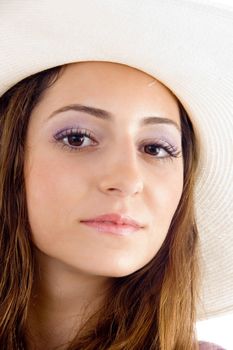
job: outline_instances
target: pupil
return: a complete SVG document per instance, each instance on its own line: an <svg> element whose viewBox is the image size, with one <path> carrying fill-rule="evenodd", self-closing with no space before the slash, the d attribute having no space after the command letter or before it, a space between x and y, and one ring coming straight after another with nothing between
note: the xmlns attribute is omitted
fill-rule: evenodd
<svg viewBox="0 0 233 350"><path fill-rule="evenodd" d="M75 143L75 146L80 146L83 142L83 136L75 135L71 135L68 137L69 143L73 143L71 144Z"/></svg>
<svg viewBox="0 0 233 350"><path fill-rule="evenodd" d="M150 150L149 151L149 152L155 154L156 156L159 152L159 147L158 147L155 145L150 145L145 147Z"/></svg>

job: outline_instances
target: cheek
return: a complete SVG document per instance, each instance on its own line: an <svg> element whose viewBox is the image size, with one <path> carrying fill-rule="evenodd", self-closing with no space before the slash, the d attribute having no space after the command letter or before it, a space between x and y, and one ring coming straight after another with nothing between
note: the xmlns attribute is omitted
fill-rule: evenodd
<svg viewBox="0 0 233 350"><path fill-rule="evenodd" d="M137 255L142 257L141 266L142 266L149 262L157 253L161 247L168 233L171 222L176 210L180 200L182 194L183 188L183 177L182 166L176 170L178 171L168 172L162 172L158 175L150 182L155 184L148 193L148 198L147 203L150 210L151 223L150 223L148 235L146 235L144 243L145 244L144 253L143 257L141 251L141 247L138 246Z"/></svg>
<svg viewBox="0 0 233 350"><path fill-rule="evenodd" d="M150 207L153 208L152 211L153 224L151 225L154 232L153 239L158 240L161 244L165 238L181 197L183 189L183 171L181 166L171 172L165 172L156 177L156 181L153 181L154 185L151 190L150 195Z"/></svg>
<svg viewBox="0 0 233 350"><path fill-rule="evenodd" d="M163 212L164 216L167 220L171 219L177 207L182 194L183 188L183 169L182 160L179 160L168 172L166 168L162 169L162 171L156 174L154 179L150 182L154 184L151 193L151 197L153 201L153 206L155 210L159 212Z"/></svg>
<svg viewBox="0 0 233 350"><path fill-rule="evenodd" d="M86 173L81 169L76 169L70 164L66 164L59 159L48 157L47 158L38 155L33 157L33 161L30 162L30 166L26 164L25 169L25 181L28 213L30 225L35 239L47 240L52 241L58 233L66 228L70 220L74 219L75 215L74 211L77 210L77 203L82 203L87 186L87 180Z"/></svg>
<svg viewBox="0 0 233 350"><path fill-rule="evenodd" d="M166 212L168 217L169 217L174 214L175 211L177 207L182 194L183 186L183 181L181 177L177 177L173 179L170 179L172 178L166 180L166 178L163 178L163 180L160 187L159 185L156 191L156 198L158 198L159 202L159 206L164 212L166 218Z"/></svg>

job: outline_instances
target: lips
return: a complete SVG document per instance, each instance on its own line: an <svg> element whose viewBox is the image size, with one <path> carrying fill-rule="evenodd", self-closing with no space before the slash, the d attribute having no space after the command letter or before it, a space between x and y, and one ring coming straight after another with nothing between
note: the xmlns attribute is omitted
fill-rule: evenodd
<svg viewBox="0 0 233 350"><path fill-rule="evenodd" d="M130 217L125 215L121 215L116 213L112 213L108 214L105 214L97 217L84 220L80 221L83 222L109 224L115 225L121 227L127 226L129 227L140 228L144 227L140 223Z"/></svg>
<svg viewBox="0 0 233 350"><path fill-rule="evenodd" d="M105 221L83 221L82 223L87 226L93 229L99 233L110 234L116 235L119 236L127 236L132 234L141 229L138 227L133 226L124 224L123 225L119 224L117 224Z"/></svg>

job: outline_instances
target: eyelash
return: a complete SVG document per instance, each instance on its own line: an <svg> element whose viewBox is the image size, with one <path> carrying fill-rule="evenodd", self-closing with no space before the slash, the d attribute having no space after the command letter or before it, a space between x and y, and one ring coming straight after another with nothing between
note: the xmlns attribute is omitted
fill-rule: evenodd
<svg viewBox="0 0 233 350"><path fill-rule="evenodd" d="M95 142L96 142L94 138L90 132L84 129L80 129L74 128L76 129L67 129L59 131L54 137L54 142L57 142L61 144L62 148L66 148L67 150L71 152L81 151L86 147L75 146L77 147L66 145L68 144L64 143L64 138L71 136L86 137ZM181 155L181 151L180 151L174 146L170 144L166 141L162 139L158 141L151 141L151 143L145 143L141 145L144 146L155 146L155 148L157 148L162 149L166 151L168 155L163 157L158 157L155 155L150 155L156 159L163 160L172 160L172 158L177 158ZM89 147L93 147L91 146L86 146Z"/></svg>

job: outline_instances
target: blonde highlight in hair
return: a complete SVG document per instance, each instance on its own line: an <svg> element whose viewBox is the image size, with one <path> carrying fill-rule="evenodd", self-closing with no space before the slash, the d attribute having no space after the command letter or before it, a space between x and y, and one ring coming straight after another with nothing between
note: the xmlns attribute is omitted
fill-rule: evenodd
<svg viewBox="0 0 233 350"><path fill-rule="evenodd" d="M86 321L75 337L67 346L67 350L137 350L141 349L154 350L183 350L198 349L195 332L196 308L199 286L198 248L199 244L194 212L194 187L198 157L197 150L197 143L192 125L182 104L178 101L182 131L182 146L184 166L184 186L182 196L172 221L164 243L153 259L144 267L130 275L118 278L114 278L111 286L100 309ZM33 246L26 208L26 199L23 172L25 139L30 116L33 109L43 96L44 91L54 83L65 66L52 68L35 74L19 82L5 93L0 99L0 232L0 345L3 350L27 349L27 319L34 274L34 265Z"/></svg>

